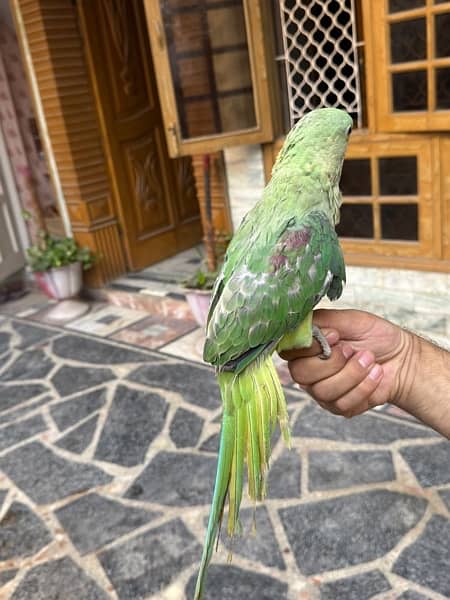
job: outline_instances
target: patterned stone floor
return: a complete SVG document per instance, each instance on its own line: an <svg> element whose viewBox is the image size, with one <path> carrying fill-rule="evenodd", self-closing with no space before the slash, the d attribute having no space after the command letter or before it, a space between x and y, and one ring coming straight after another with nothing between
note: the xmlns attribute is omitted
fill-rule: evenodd
<svg viewBox="0 0 450 600"><path fill-rule="evenodd" d="M218 393L212 370L186 358L197 358L201 337L193 321L97 305L85 319L58 329L45 323L48 307L39 299L30 298L27 306L3 305L0 320L0 598L16 600L181 600L191 599L214 479L220 416ZM211 565L205 599L294 600L441 599L450 597L450 443L416 422L377 412L348 421L325 413L301 392L287 387L293 439L292 450L287 451L276 433L267 501L255 510L257 533L252 535L253 507L247 503L243 511L244 537L233 542L223 539ZM231 548L234 560L226 562Z"/></svg>

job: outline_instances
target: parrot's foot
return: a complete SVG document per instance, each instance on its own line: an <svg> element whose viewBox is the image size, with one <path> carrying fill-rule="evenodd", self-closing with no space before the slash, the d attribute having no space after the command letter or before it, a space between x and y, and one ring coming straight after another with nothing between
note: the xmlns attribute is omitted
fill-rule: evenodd
<svg viewBox="0 0 450 600"><path fill-rule="evenodd" d="M317 341L321 347L322 352L318 357L324 360L329 359L331 355L331 348L325 336L322 332L318 326L314 325L313 324L312 331L313 338L317 340Z"/></svg>

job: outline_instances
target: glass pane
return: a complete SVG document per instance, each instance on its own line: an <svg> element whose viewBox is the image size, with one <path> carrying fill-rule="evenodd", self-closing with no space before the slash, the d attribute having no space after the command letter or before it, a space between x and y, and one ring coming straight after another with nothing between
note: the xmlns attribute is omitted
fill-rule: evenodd
<svg viewBox="0 0 450 600"><path fill-rule="evenodd" d="M417 204L384 204L380 206L381 210L381 235L382 239L402 240L418 240L418 208Z"/></svg>
<svg viewBox="0 0 450 600"><path fill-rule="evenodd" d="M348 204L344 203L341 207L340 214L340 222L336 228L338 235L342 237L373 238L374 234L373 225L373 210L371 204Z"/></svg>
<svg viewBox="0 0 450 600"><path fill-rule="evenodd" d="M380 195L417 195L417 158L414 156L407 156L405 157L392 157L379 159L379 183Z"/></svg>
<svg viewBox="0 0 450 600"><path fill-rule="evenodd" d="M418 60L426 59L426 23L425 18L420 18L391 24L390 28L391 50L391 62L394 63L408 62Z"/></svg>
<svg viewBox="0 0 450 600"><path fill-rule="evenodd" d="M340 184L340 188L344 196L370 196L372 193L371 178L370 163L370 159L347 159L344 162Z"/></svg>
<svg viewBox="0 0 450 600"><path fill-rule="evenodd" d="M436 69L436 109L450 109L450 68L444 68Z"/></svg>
<svg viewBox="0 0 450 600"><path fill-rule="evenodd" d="M435 16L435 57L446 57L450 56L450 13L443 13Z"/></svg>
<svg viewBox="0 0 450 600"><path fill-rule="evenodd" d="M408 10L421 7L425 5L425 0L389 0L389 12L391 13Z"/></svg>
<svg viewBox="0 0 450 600"><path fill-rule="evenodd" d="M195 2L183 0L160 0L178 111L182 137L186 138L225 133L256 127L256 119L253 90L243 4L243 0L235 0L231 3L217 2Z"/></svg>
<svg viewBox="0 0 450 600"><path fill-rule="evenodd" d="M427 75L425 70L419 70L410 72L394 73L392 76L393 100L393 109L395 112L406 111L418 111L427 110Z"/></svg>

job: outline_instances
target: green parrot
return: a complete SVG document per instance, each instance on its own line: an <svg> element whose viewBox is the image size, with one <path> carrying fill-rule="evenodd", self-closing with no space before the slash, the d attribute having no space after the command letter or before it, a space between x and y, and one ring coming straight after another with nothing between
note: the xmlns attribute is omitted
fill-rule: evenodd
<svg viewBox="0 0 450 600"><path fill-rule="evenodd" d="M244 462L247 461L249 497L255 501L264 499L271 448L270 441L277 419L288 446L290 437L285 397L272 360L272 352L299 347L310 347L314 336L322 346L322 358L328 358L331 352L324 336L312 323L312 309L326 294L332 300L340 297L345 279L345 263L335 230L342 200L339 185L345 151L352 128L352 119L346 112L332 108L322 108L308 113L291 129L273 167L271 179L265 188L262 197L244 219L229 245L222 269L215 283L207 324L204 359L216 367L223 405L223 414L217 470L211 509L195 593L195 600L201 600L208 566L219 531L227 495L229 500L227 528L229 536L240 532L239 513L242 495Z"/></svg>

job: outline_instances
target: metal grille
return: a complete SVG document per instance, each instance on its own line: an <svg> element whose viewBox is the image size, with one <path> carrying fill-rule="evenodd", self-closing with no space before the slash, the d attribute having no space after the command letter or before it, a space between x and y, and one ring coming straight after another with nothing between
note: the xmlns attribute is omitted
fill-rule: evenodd
<svg viewBox="0 0 450 600"><path fill-rule="evenodd" d="M357 48L356 26L353 0L327 0L319 2L312 0L280 0L281 24L284 52L288 87L290 116L293 125L304 113L319 107L335 107L344 109L352 115L360 128L361 124L361 100Z"/></svg>

